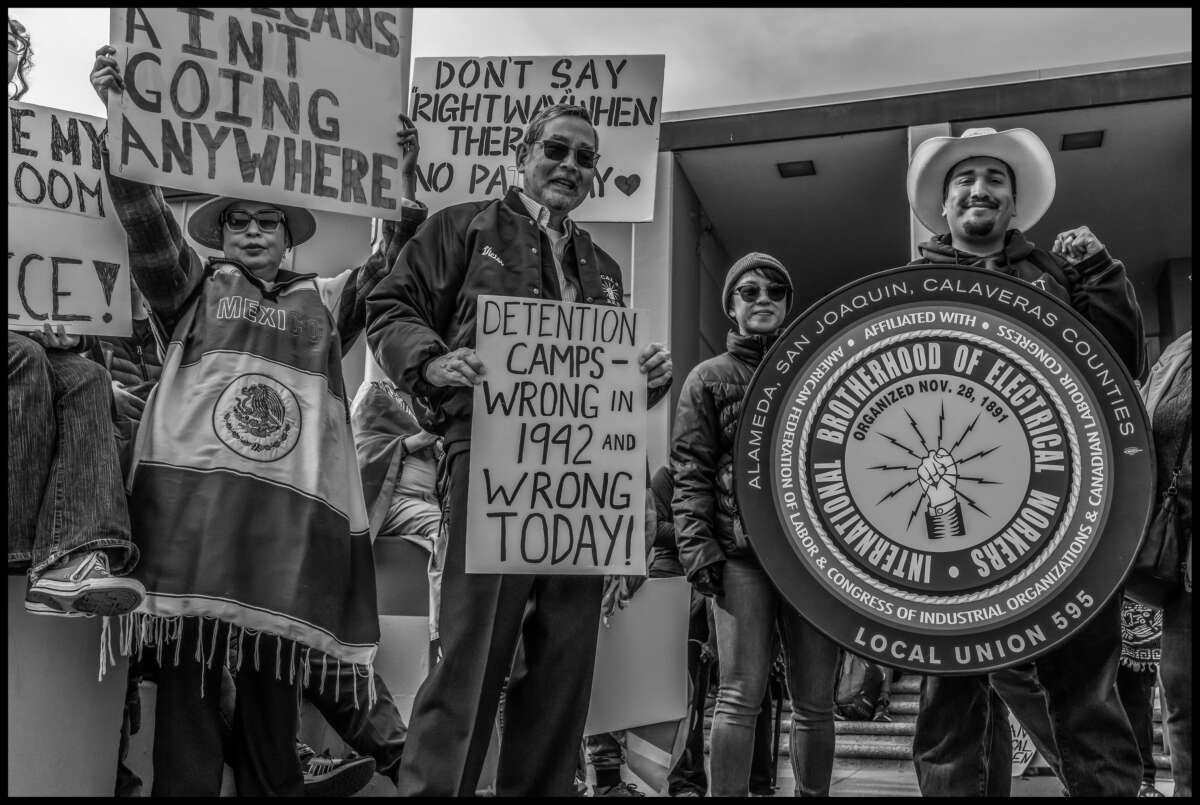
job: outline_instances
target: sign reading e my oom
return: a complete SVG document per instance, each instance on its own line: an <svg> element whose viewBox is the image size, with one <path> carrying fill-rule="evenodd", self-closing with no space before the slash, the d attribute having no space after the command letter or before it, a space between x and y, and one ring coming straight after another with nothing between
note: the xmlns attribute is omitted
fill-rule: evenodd
<svg viewBox="0 0 1200 805"><path fill-rule="evenodd" d="M45 323L63 326L67 333L124 336L131 335L130 278L126 236L109 200L99 151L104 119L76 113L10 101L8 176L8 327L13 330L40 330Z"/></svg>
<svg viewBox="0 0 1200 805"><path fill-rule="evenodd" d="M515 165L517 147L529 121L545 108L562 102L585 108L598 135L599 159L592 190L573 217L581 221L610 222L643 222L652 220L662 106L661 101L665 61L664 55L622 55L618 56L583 56L418 58L414 62L411 115L421 133L422 151L418 174L423 191L434 197L433 207L502 196L520 178Z"/></svg>
<svg viewBox="0 0 1200 805"><path fill-rule="evenodd" d="M645 574L644 530L646 463L645 437L647 396L646 376L637 368L643 310L485 295L478 297L476 351L487 371L474 393L465 570L474 573Z"/></svg>
<svg viewBox="0 0 1200 805"><path fill-rule="evenodd" d="M409 57L407 34L399 30L397 9L339 8L131 8L112 8L111 37L124 78L125 92L110 94L108 111L113 170L124 177L166 186L361 216L399 219L400 182L397 114L403 110L402 67Z"/></svg>

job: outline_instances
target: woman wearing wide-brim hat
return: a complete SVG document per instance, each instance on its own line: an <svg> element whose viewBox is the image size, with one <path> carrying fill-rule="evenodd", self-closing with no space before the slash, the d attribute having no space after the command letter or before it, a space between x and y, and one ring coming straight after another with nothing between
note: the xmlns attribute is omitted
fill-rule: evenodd
<svg viewBox="0 0 1200 805"><path fill-rule="evenodd" d="M147 589L144 605L120 623L122 651L142 653L158 661L153 795L219 795L224 761L231 765L239 795L304 795L303 776L295 748L299 693L315 660L324 688L327 666L342 686L339 695L356 697L359 684L373 701L373 666L379 635L372 551L341 366L342 357L364 326L366 297L425 215L424 207L413 202L418 135L403 114L397 152L405 193L399 222L386 222L380 246L363 265L329 277L283 268L286 254L315 235L317 221L309 211L287 204L219 196L198 208L187 225L195 241L222 254L204 261L187 242L158 188L114 176L105 162L110 199L128 237L132 274L169 340L159 383L144 409L128 481L132 530L143 557L136 573ZM100 98L124 90L113 48L105 45L98 52L90 79ZM223 666L236 676L237 695L229 757L224 756L218 693Z"/></svg>

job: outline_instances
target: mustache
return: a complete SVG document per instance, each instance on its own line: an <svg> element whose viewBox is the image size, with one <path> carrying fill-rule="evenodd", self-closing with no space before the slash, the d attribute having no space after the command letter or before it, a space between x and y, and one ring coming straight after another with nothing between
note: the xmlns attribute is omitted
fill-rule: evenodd
<svg viewBox="0 0 1200 805"><path fill-rule="evenodd" d="M989 208L996 209L1000 206L997 201L989 197L975 196L971 196L959 205L964 208L971 206L984 206Z"/></svg>

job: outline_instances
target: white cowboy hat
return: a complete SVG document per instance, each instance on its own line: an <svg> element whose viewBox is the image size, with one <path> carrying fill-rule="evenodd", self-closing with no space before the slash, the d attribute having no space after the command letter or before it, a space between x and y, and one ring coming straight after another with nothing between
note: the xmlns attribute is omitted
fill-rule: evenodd
<svg viewBox="0 0 1200 805"><path fill-rule="evenodd" d="M243 199L225 196L217 196L196 209L189 217L187 223L188 233L196 242L206 247L219 251L223 249L221 216L227 207ZM312 237L316 230L315 217L306 209L290 205L271 202L264 202L283 211L285 218L285 225L290 235L292 247L296 247Z"/></svg>
<svg viewBox="0 0 1200 805"><path fill-rule="evenodd" d="M1026 231L1039 221L1052 203L1056 187L1055 171L1050 153L1040 138L1030 130L1019 128L998 132L990 127L968 129L959 137L932 137L919 144L910 161L907 179L907 189L911 210L927 229L940 235L949 232L947 221L942 214L946 174L958 163L971 157L990 157L1003 161L1011 168L1015 179L1016 213L1008 227Z"/></svg>

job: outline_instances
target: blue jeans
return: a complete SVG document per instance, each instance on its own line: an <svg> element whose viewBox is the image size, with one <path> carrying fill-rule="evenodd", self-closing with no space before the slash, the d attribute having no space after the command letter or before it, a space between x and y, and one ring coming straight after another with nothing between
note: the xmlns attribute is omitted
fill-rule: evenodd
<svg viewBox="0 0 1200 805"><path fill-rule="evenodd" d="M756 560L732 558L725 562L723 579L724 595L716 599L713 610L720 668L718 693L711 734L711 796L747 796L756 725L762 706L772 660L771 652L776 625L780 631L792 710L790 756L798 796L828 796L834 760L834 694L839 647L809 624L782 598Z"/></svg>
<svg viewBox="0 0 1200 805"><path fill-rule="evenodd" d="M1192 796L1191 757L1192 729L1191 708L1192 704L1191 643L1192 593L1180 590L1165 603L1160 675L1166 701L1165 724L1169 746L1175 796Z"/></svg>
<svg viewBox="0 0 1200 805"><path fill-rule="evenodd" d="M1037 681L1043 692L1063 782L1070 796L1135 796L1141 780L1141 762L1134 735L1115 688L1121 642L1120 597L1119 593L1069 642L1035 660ZM996 741L996 735L1008 736L1007 715L987 675L949 677L926 676L923 682L913 753L919 785L924 796L1008 796L1011 783L1011 743Z"/></svg>
<svg viewBox="0 0 1200 805"><path fill-rule="evenodd" d="M106 549L113 573L127 572L137 563L138 551L130 540L130 524L115 440L109 374L104 368L78 354L56 349L45 350L38 342L18 333L8 332L8 421L9 441L8 469L9 569L29 567L30 574L38 574L68 554L83 550Z"/></svg>

